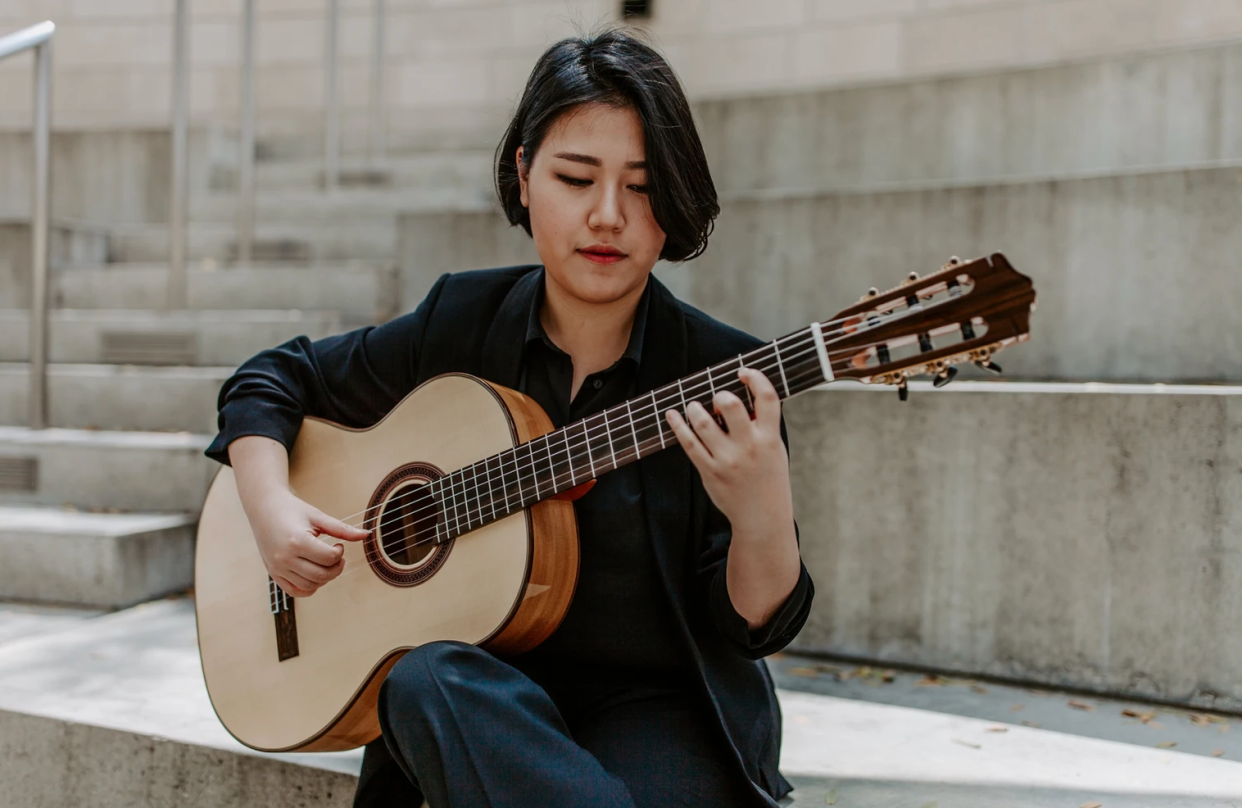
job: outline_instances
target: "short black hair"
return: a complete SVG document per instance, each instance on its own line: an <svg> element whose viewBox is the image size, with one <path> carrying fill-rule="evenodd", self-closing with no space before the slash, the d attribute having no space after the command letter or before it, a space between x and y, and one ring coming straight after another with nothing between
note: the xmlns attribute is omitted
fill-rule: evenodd
<svg viewBox="0 0 1242 808"><path fill-rule="evenodd" d="M516 149L523 145L523 162L529 166L552 124L562 115L585 103L601 103L634 110L642 123L648 167L648 193L654 217L667 236L660 258L672 262L686 261L702 255L720 208L706 158L683 88L667 61L634 33L614 28L595 35L564 38L547 49L535 64L516 111L495 153L495 187L510 225L521 225L531 235L529 210L521 204Z"/></svg>

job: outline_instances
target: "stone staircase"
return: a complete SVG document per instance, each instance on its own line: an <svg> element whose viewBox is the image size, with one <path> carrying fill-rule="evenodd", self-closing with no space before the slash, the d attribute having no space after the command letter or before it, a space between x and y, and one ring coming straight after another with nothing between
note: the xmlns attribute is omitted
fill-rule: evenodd
<svg viewBox="0 0 1242 808"><path fill-rule="evenodd" d="M958 384L938 393L917 384L910 405L835 388L803 397L786 412L797 447L794 482L808 562L823 591L800 643L807 650L1228 708L1242 702L1242 666L1224 650L1239 640L1225 616L1238 601L1236 489L1239 390L1183 386L1242 379L1237 329L1229 329L1239 292L1237 205L1242 148L1242 45L1226 45L1029 70L695 104L724 208L708 253L690 265L656 269L681 297L753 333L771 338L852 303L866 288L937 268L951 253L969 257L1000 249L1035 279L1040 296L1031 341L1000 359L1018 379L1083 384ZM256 262L237 267L233 173L225 164L197 168L190 229L187 309L165 312L167 228L161 221L59 222L53 253L49 431L27 430L25 224L0 222L0 598L112 610L143 603L190 586L195 517L216 466L201 455L214 430L216 393L238 361L294 335L324 336L412 309L439 272L538 260L529 239L493 211L489 151L473 148L395 155L378 168L347 160L340 189L322 191L319 160L275 153L258 164ZM229 805L281 803L282 790L304 782L304 805L346 804L355 766L253 757L225 737L198 691L194 716L135 711L124 699L103 704L95 685L85 685L66 708L15 712L38 692L33 674L7 698L0 687L0 749L54 749L56 762L104 745L157 760L158 777L118 764L117 772L158 785L115 803ZM181 696L201 684L186 601L159 602L101 618L100 654L168 629L174 650L155 644L147 661L176 660L166 672ZM64 637L0 654L0 671L69 669L91 631L83 625ZM822 805L841 769L807 763L801 802ZM826 736L787 719L797 761L822 760ZM1035 804L1007 792L954 805ZM1196 799L1162 804L1121 793L1116 805L1209 805ZM851 476L828 485L837 457L852 457ZM119 687L139 675L128 669L99 679ZM852 770L860 782L880 777L873 761ZM1153 617L1151 600L1185 606ZM816 721L853 720L804 708ZM911 750L936 761L943 748Z"/></svg>

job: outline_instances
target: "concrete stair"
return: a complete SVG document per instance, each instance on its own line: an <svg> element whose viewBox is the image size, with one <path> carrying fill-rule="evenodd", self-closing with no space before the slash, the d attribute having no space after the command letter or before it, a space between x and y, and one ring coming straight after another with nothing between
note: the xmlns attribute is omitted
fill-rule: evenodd
<svg viewBox="0 0 1242 808"><path fill-rule="evenodd" d="M375 262L391 260L396 245L396 224L394 219L355 219L328 216L319 222L258 222L253 256L260 261L276 260L303 263L361 260ZM126 224L111 226L110 256L115 262L128 263L156 262L168 259L168 229L165 225L142 224ZM236 260L236 223L226 221L206 222L190 221L187 234L187 255L192 260L211 259L222 262Z"/></svg>
<svg viewBox="0 0 1242 808"><path fill-rule="evenodd" d="M339 313L331 311L267 310L150 311L144 310L57 309L50 312L49 361L56 363L88 363L209 366L237 365L259 351L304 334L315 340L343 330ZM0 310L0 362L25 361L29 356L29 313L21 310Z"/></svg>
<svg viewBox="0 0 1242 808"><path fill-rule="evenodd" d="M187 308L194 310L244 310L248 309L333 311L339 313L343 323L354 324L382 321L396 314L396 272L390 258L382 262L347 261L330 264L258 264L241 267L224 266L214 260L195 263L187 268ZM72 266L53 274L52 302L55 307L67 309L164 309L167 298L168 269L161 256L160 262Z"/></svg>
<svg viewBox="0 0 1242 808"><path fill-rule="evenodd" d="M208 487L218 467L202 454L211 439L208 435L179 432L102 431L60 428L33 430L24 427L4 426L0 428L0 505L73 506L82 509L115 509L121 511L150 511L195 513L200 509Z"/></svg>
<svg viewBox="0 0 1242 808"><path fill-rule="evenodd" d="M50 508L0 506L0 598L107 608L126 607L190 587L193 581L194 518L187 514L117 514L84 512Z"/></svg>
<svg viewBox="0 0 1242 808"><path fill-rule="evenodd" d="M48 403L50 424L73 429L171 431L210 433L216 429L216 400L221 385L234 371L234 366L194 367L160 367L132 365L81 364L49 364L48 369ZM21 426L28 424L30 368L27 363L0 363L0 425Z"/></svg>
<svg viewBox="0 0 1242 808"><path fill-rule="evenodd" d="M161 808L181 804L198 808L247 808L254 805L349 806L360 765L360 751L324 754L267 754L247 749L229 736L211 710L201 671L191 601L179 598L156 601L110 615L75 614L67 620L47 610L31 615L0 605L0 631L9 616L50 626L0 645L0 777L12 804L26 806L90 805L99 808ZM1242 793L1242 763L1022 726L1022 715L1009 712L1001 719L970 718L947 688L921 690L942 697L925 710L805 692L808 678L781 675L778 694L783 714L782 770L796 787L783 806L849 805L866 808L936 803L957 808L1057 808L1093 801L1130 808L1222 808ZM802 671L814 661L790 661Z"/></svg>

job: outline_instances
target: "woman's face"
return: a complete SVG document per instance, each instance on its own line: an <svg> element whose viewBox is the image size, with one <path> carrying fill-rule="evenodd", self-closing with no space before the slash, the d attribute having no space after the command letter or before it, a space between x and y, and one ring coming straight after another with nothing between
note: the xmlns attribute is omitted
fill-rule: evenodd
<svg viewBox="0 0 1242 808"><path fill-rule="evenodd" d="M593 102L571 110L554 122L537 152L527 174L521 177L521 202L529 211L533 238L549 279L578 300L595 304L609 304L641 289L663 248L666 235L654 219L646 189L644 137L637 113ZM596 252L602 245L617 250L621 255L607 255ZM524 149L519 147L516 159L520 167Z"/></svg>

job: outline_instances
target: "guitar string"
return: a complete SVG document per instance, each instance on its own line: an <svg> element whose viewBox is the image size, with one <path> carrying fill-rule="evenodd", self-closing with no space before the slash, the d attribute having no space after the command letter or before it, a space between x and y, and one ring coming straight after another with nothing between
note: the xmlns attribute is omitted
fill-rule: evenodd
<svg viewBox="0 0 1242 808"><path fill-rule="evenodd" d="M630 455L635 454L639 457L648 445L654 446L654 444L660 440L659 434L656 436L647 438L640 442L639 446L631 446L627 447L621 452L620 457L625 462L619 462L613 467L615 468L630 462ZM798 372L794 378L799 381L814 377L822 374L817 364L808 364L805 370ZM396 524L410 517L410 515L403 514L381 523L371 530L381 530L386 527ZM415 547L431 543L441 543L438 535L429 538L405 544L407 548ZM837 354L853 354L862 349L883 343L874 343L870 345L851 348L844 351L830 352ZM425 513L430 510L435 510L444 503L434 503L424 507L420 512L413 515L416 519L421 514ZM364 567L342 573L338 578L361 571L369 568L369 564ZM481 501L479 506L472 510L481 516L483 512ZM470 528L457 534L454 538L470 532L478 528ZM519 496L521 496L521 490L525 490L525 486L521 484L522 480L515 480L519 485ZM563 472L553 474L554 483L557 475L563 475ZM801 354L809 354L815 350L811 349ZM468 525L474 520L468 519L464 522ZM519 468L530 468L533 463ZM517 514L517 510L513 510L509 515ZM660 428L661 434L663 431L663 427L661 424ZM676 436L673 434L673 440L676 441ZM460 520L456 527L460 527ZM447 514L447 509L442 510ZM382 533L380 541L382 544ZM741 384L739 380L736 384ZM484 526L480 523L479 527Z"/></svg>
<svg viewBox="0 0 1242 808"><path fill-rule="evenodd" d="M778 350L776 357L776 364L757 365L747 365L743 362L741 366L753 367L768 375L768 371L774 368L778 369L787 364L794 361L802 361L818 350L814 345L814 335L808 327L759 346L744 354L739 355L738 359L745 359L787 341L794 341L801 342L810 338L811 346L794 354L781 357ZM922 305L922 309L904 309L890 313L887 319L877 322L867 322L864 327L856 330L853 334L864 333L869 330L873 330L894 320L903 318L913 312L926 310L960 298L950 298L946 300L936 302L929 305ZM582 434L574 439L582 441L571 448L567 443L567 457L571 454L574 448L582 449L587 447L590 441L600 436L591 434L593 430L597 429L600 425L591 426L586 423L592 419L601 416L605 410L577 421L585 426ZM505 486L504 477L511 472L505 470L502 462L498 477L494 476L489 468L483 477L475 473L472 480L471 492L478 492L485 483L489 485L498 479L502 486ZM490 457L459 469L440 479L446 479L465 470L486 462L502 454L514 452L523 446L533 445L535 441L548 436L544 435L537 437ZM355 524L352 520L362 517L362 523L371 518L373 510L381 509L385 503L375 506L371 506L354 514L339 519L353 527L361 527L361 524ZM714 381L715 376L710 367L694 374L691 379L707 374L706 381L696 382L689 390L696 391L700 389L706 384L710 386ZM852 348L829 352L830 357L834 355L843 355L858 352L876 346L878 342ZM516 463L517 458L515 453L515 465L513 470L520 488L520 477L523 472L537 464L537 462L521 464ZM824 334L826 342L829 338L836 339L847 334L844 329L840 329L830 334ZM570 424L550 434L563 432L577 424ZM649 393L642 396L638 396L630 400L632 402L644 397L649 397ZM729 363L734 360L727 360L713 367L718 367ZM642 404L643 411L653 405L647 404ZM853 318L840 318L837 322L844 322ZM378 529L387 525L381 524L371 529ZM456 492L450 492L450 496L456 498ZM647 413L640 416L644 418L651 417ZM660 408L655 408L652 414L658 412ZM435 508L434 504L427 508ZM467 494L464 488L462 494ZM460 523L460 518L454 520ZM733 378L726 375L726 379ZM695 396L690 399L695 401ZM467 482L464 478L461 482ZM412 514L417 517L420 514ZM674 396L674 401L678 398ZM652 393L657 391L648 391ZM624 405L615 405L619 407Z"/></svg>
<svg viewBox="0 0 1242 808"><path fill-rule="evenodd" d="M517 451L523 447L528 447L528 456L545 453L535 446L537 441L544 440L545 444L541 449L550 449L549 435L562 435L566 440L564 449L558 448L554 450L558 456L564 451L565 459L555 462L553 466L573 463L574 458L580 456L583 450L588 450L588 444L609 433L606 419L602 418L605 411L600 411L560 429L537 437L490 457L457 470L439 480L446 479L483 463L486 470L472 475L471 479L463 478L459 481L470 485L460 492L468 505L469 495L480 493L485 485L491 488L492 483L499 483L503 492L511 486L504 481L506 477L513 475L513 482L518 485L518 496L523 499L523 473L541 464L541 461L524 462L519 460ZM698 399L698 395L713 384L720 381L714 372L708 378L684 388L685 396L672 391L657 398L658 389L647 392L611 409L621 408L631 403L632 420L654 419L660 434L667 428L659 418L659 414L668 409L674 409L678 402L685 404ZM410 514L402 514L369 529L381 529L403 519L410 518L417 519L443 505L443 500L438 504L433 502ZM735 376L729 375L727 371L750 367L768 374L775 366L768 364L743 365L736 368L723 368L726 372L722 382L735 385L738 391L748 391ZM474 520L458 518L449 512L459 493L451 489L459 480L452 480L446 498L451 497L449 505L443 508L447 520L458 524ZM783 359L783 365L811 357L818 351L813 347L813 336L808 332L799 336L811 338L812 347L797 352ZM362 527L349 521L359 516L363 517L362 524L373 516L373 511L380 510L388 503L382 503L340 520L354 527ZM511 454L515 461L512 468L505 467L501 459L499 469L493 471L488 464L499 456ZM873 346L867 345L831 353L841 355L852 354ZM808 366L808 371L795 379L821 373L818 363ZM582 424L580 433L572 436L566 430ZM695 374L692 378L708 374L709 368ZM634 407L633 402L640 399L651 399ZM729 364L735 360L727 360L717 366ZM592 419L604 422L591 424ZM763 347L768 347L773 343L766 343ZM597 463L591 462L592 469ZM554 472L554 476L564 472ZM740 355L737 359L748 355ZM476 500L482 499L475 495Z"/></svg>
<svg viewBox="0 0 1242 808"><path fill-rule="evenodd" d="M623 450L621 457L629 461L629 455L636 453L640 456L646 448L655 446L660 440L658 436L644 439L639 446L633 446ZM364 557L359 561L363 563L341 573L333 581L371 569L370 558L372 552L364 548ZM433 543L440 544L438 537L434 536L404 545L408 549ZM809 366L807 370L797 374L801 377L812 377L819 374L818 368ZM398 517L381 524L375 529L381 529L401 521L406 517ZM474 529L470 529L459 534L455 538L465 535ZM382 539L382 533L377 542L387 548ZM515 515L520 511L516 510L506 516ZM678 438L673 434L672 439L676 443Z"/></svg>
<svg viewBox="0 0 1242 808"><path fill-rule="evenodd" d="M450 509L456 511L458 507L457 492L450 489L449 495L451 498L446 506L442 491L440 500L434 500L413 513L400 513L392 519L380 523L368 530L381 530L403 520L411 518L416 519L423 518L431 512L439 511L445 515L445 520L439 524L448 525L447 531L459 530L458 535L476 529L471 526L476 519L480 519L480 527L485 519L482 489L486 483L489 490L488 505L494 505L496 498L492 484L498 480L505 495L507 509L510 485L504 479L510 472L504 469L502 458L499 476L494 476L490 467L486 464L489 458L453 472L459 476L461 471L478 466L480 462L485 464L485 474L473 473L472 479L460 478L463 488L461 495L461 505L467 512L464 518L456 513L450 513ZM521 507L525 507L527 486L523 476L524 472L541 463L533 459L537 451L535 442L545 437L544 449L551 453L551 444L547 441L549 433L521 444L501 454L507 454L512 450L514 461L514 481L517 485L517 496ZM552 473L552 484L556 485L557 477L563 474L555 469L560 465L572 465L576 456L581 454L572 450L589 449L590 442L599 438L602 433L591 434L601 426L607 427L607 423L591 425L587 422L603 413L598 413L578 421L585 426L580 435L573 439L577 442L573 445L568 444L569 433L564 434L566 441L565 460L553 462L549 467ZM656 398L651 394L652 404L641 404L640 417L644 419L655 417L658 438L665 434L664 425L658 418L658 412L675 407L654 406ZM799 384L808 378L821 374L818 365L812 363L807 365L805 370L794 377ZM831 356L853 355L881 343L873 343L830 352ZM519 463L517 452L522 446L527 446L532 462ZM716 381L715 374L711 373L706 381L696 383L689 390L699 391L706 385L712 385ZM735 385L738 392L749 393L741 382L726 374L725 383ZM677 404L679 397L683 406L688 403L684 397L673 395L670 403L668 395L661 398L660 402ZM817 350L813 347L791 355L790 360L808 356ZM371 518L370 511L381 510L392 501L385 502L361 512ZM751 366L766 373L772 369L771 364ZM539 479L531 480L534 484L534 496L539 497ZM797 332L790 337L802 336L810 336L809 333ZM773 343L768 343L750 353L756 353ZM461 531L462 524L466 524L466 531ZM697 396L691 396L690 401L697 400ZM593 475L595 462L591 462ZM458 481L454 480L451 485L456 486ZM696 375L707 373L708 369ZM471 495L476 502L471 503ZM437 527L437 540L440 531ZM631 399L627 404L638 399ZM621 464L614 463L614 468ZM645 411L650 408L651 414ZM723 368L727 371L733 368ZM644 426L644 431L650 427ZM653 394L658 391L649 391Z"/></svg>
<svg viewBox="0 0 1242 808"><path fill-rule="evenodd" d="M479 508L473 509L481 515L482 499L479 495L484 485L489 487L489 503L496 498L491 492L492 483L499 481L502 492L506 492L506 501L509 487L504 478L512 472L518 487L518 495L521 501L525 499L523 492L526 488L521 477L524 472L540 464L540 461L520 462L516 451L524 446L528 447L528 454L532 459L536 453L535 443L541 439L545 440L543 448L551 452L550 435L563 433L566 440L566 460L560 462L573 464L574 450L586 449L589 453L589 443L603 435L612 434L608 431L607 418L603 419L605 423L590 425L589 421L600 418L608 411L601 411L560 429L532 439L485 459L456 470L440 480L446 479L484 463L485 469L483 473L472 473L471 478L467 479L463 476L460 480L463 484L462 497L464 506L469 508L471 494L479 504ZM752 367L770 376L770 371L794 361L801 361L816 352L813 335L807 328L765 344L734 359L744 359L782 342L797 340L801 342L810 338L811 347L802 350L783 358L776 354L776 364L766 363L747 365L743 362L739 367ZM665 409L672 409L672 407L655 406L654 394L659 390L654 390L608 409L618 409L642 398L651 398L653 402L640 404L639 414L642 419L650 418ZM448 513L449 508L456 508L457 492L452 489L459 480L451 480L448 494L451 498L448 507L442 508L446 516L445 524L452 520L454 529L459 528L463 521L468 524L474 521L468 514L464 520L457 515ZM697 393L688 399L697 400L697 394L705 385L709 387L716 381L715 373L711 372L714 368L707 368L695 374L689 378L707 375L706 380L697 382L688 389ZM386 503L381 503L340 520L354 527L362 527L358 524L353 524L350 520L363 516L363 523L373 516L372 511L381 510ZM838 357L855 354L883 343L876 342L860 346L828 352L830 357ZM432 502L415 513L398 515L393 519L419 518L443 505L445 500L441 499L440 503ZM734 368L721 368L735 360L727 360L713 367L726 370L725 382L738 385L738 390L749 396L749 390L732 376L726 373ZM579 424L584 424L581 434L572 438L577 442L572 446L568 444L569 434L567 430ZM499 455L508 455L511 451L514 459L514 467L512 471L506 470ZM487 464L491 459L499 459L500 466L495 475ZM877 328L885 323L870 323L867 328L859 329L856 333L860 333ZM818 364L810 364L807 371L812 374L819 372ZM369 529L381 529L395 522L391 520L375 526ZM685 397L671 394L672 403L676 403L679 398L686 404ZM661 402L668 402L671 396L667 395L661 398ZM536 497L538 494L538 480L534 480ZM664 431L664 426L658 425L659 434ZM596 432L601 426L606 427L604 432ZM553 471L553 485L558 472ZM928 309L941 303L937 303L923 308ZM591 461L592 471L595 463ZM841 336L840 331L834 338Z"/></svg>

